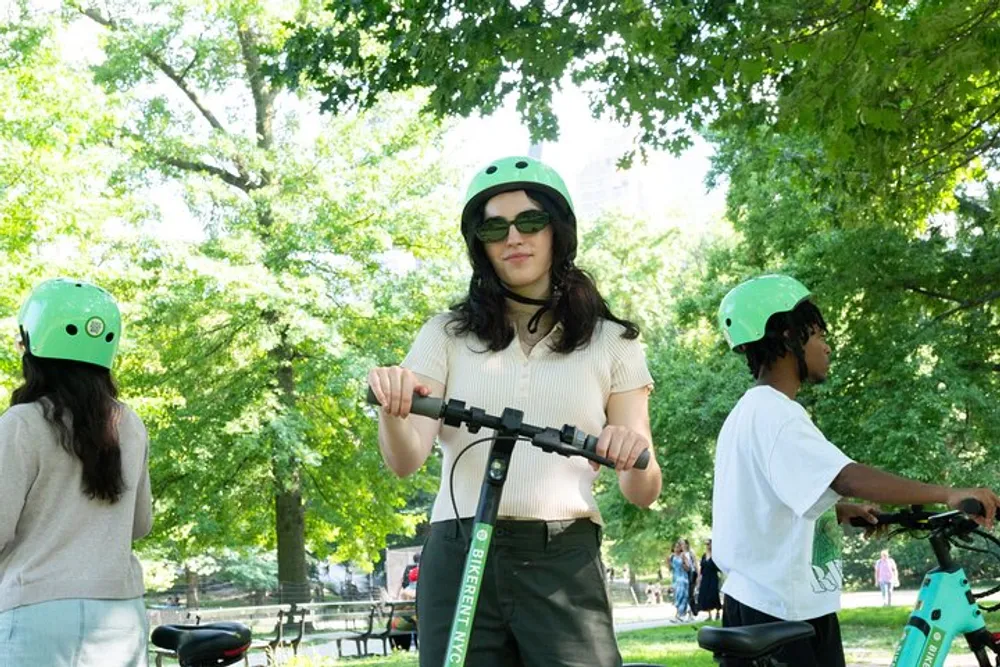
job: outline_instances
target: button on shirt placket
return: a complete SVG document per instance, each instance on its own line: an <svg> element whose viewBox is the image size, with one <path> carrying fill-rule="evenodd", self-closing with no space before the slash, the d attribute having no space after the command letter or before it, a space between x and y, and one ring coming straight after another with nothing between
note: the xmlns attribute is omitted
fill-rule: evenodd
<svg viewBox="0 0 1000 667"><path fill-rule="evenodd" d="M530 354L529 356L521 358L517 389L517 400L519 405L528 405L527 401L530 388L531 362Z"/></svg>

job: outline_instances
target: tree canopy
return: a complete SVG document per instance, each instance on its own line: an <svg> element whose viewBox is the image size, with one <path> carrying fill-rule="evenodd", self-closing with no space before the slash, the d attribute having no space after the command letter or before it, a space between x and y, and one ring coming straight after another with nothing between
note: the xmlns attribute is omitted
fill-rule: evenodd
<svg viewBox="0 0 1000 667"><path fill-rule="evenodd" d="M427 0L331 2L326 20L300 21L272 68L283 82L315 86L325 94L324 108L332 111L374 104L381 93L419 87L431 89L427 108L440 116L492 112L513 95L522 118L537 139L554 139L559 130L552 108L553 93L569 81L587 91L594 116L606 116L636 128L636 145L622 150L627 163L634 151L654 147L685 148L693 132L734 131L738 141L768 141L774 134L808 141L783 148L825 195L847 194L839 214L862 220L895 217L900 206L923 212L934 210L959 179L983 166L996 165L1000 141L1000 8L988 0L889 1L841 0L742 2L727 0L601 2L597 0L498 2L472 0L444 3Z"/></svg>

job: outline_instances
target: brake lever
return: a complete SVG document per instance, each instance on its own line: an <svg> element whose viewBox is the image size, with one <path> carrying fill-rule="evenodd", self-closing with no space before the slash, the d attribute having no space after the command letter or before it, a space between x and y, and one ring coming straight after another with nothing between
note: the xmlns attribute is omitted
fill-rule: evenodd
<svg viewBox="0 0 1000 667"><path fill-rule="evenodd" d="M579 456L609 468L615 468L615 462L583 448L565 444L562 440L560 432L552 428L547 428L531 437L532 443L543 451L558 454L568 458Z"/></svg>

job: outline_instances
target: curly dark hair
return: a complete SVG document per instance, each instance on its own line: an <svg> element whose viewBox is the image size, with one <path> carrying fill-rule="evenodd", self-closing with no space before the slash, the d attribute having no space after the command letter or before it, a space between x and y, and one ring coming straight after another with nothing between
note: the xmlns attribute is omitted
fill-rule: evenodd
<svg viewBox="0 0 1000 667"><path fill-rule="evenodd" d="M624 327L623 338L636 339L641 331L635 323L614 316L590 275L573 264L577 247L575 221L565 215L549 194L535 190L526 189L527 196L551 215L553 230L553 258L551 274L553 293L548 305L557 322L562 323L562 333L552 341L552 350L561 353L568 353L588 345L598 322L602 319L613 321ZM468 292L465 298L451 306L452 316L449 324L453 333L460 335L471 332L485 342L490 351L506 350L515 336L515 330L507 315L505 289L490 262L482 242L470 231L467 241L469 256L473 271Z"/></svg>
<svg viewBox="0 0 1000 667"><path fill-rule="evenodd" d="M13 392L11 406L40 401L46 419L56 431L59 442L67 451L80 459L83 465L82 481L84 492L91 498L116 503L125 490L120 447L115 420L118 391L109 369L87 363L37 357L26 350L22 359L23 384ZM30 349L26 334L22 332L25 346Z"/></svg>
<svg viewBox="0 0 1000 667"><path fill-rule="evenodd" d="M800 303L791 311L773 314L766 323L764 337L757 341L743 345L741 351L745 353L749 369L754 378L759 378L762 371L772 366L779 358L783 358L788 351L792 352L797 359L800 381L805 381L809 373L804 359L804 346L816 329L827 332L827 325L818 308L809 299Z"/></svg>

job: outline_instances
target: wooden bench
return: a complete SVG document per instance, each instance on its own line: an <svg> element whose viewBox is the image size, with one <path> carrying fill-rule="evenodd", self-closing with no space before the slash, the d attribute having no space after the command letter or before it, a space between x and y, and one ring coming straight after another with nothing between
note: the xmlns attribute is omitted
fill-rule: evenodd
<svg viewBox="0 0 1000 667"><path fill-rule="evenodd" d="M347 606L317 605L310 610L312 627L318 632L322 633L323 639L335 641L339 658L343 658L342 645L344 641L355 641L357 656L368 656L367 641L372 635L379 609L379 603L367 603L363 606L355 604Z"/></svg>
<svg viewBox="0 0 1000 667"><path fill-rule="evenodd" d="M379 624L379 630L371 634L370 638L382 641L383 655L388 656L390 639L394 637L412 637L416 640L416 629L406 629L398 630L393 627L394 621L406 617L415 619L416 615L415 603L411 601L394 601L386 604L382 616L385 622Z"/></svg>
<svg viewBox="0 0 1000 667"><path fill-rule="evenodd" d="M288 611L282 609L278 611L276 628L274 637L269 639L254 639L245 657L245 664L249 666L249 652L256 650L266 651L268 665L274 665L276 661L276 654L279 649L291 647L293 651L293 655L297 655L297 651L303 637L307 614L309 613L307 609L297 609L293 603ZM289 624L297 628L296 635L290 638L285 636L286 618ZM294 621L298 617L298 624Z"/></svg>

